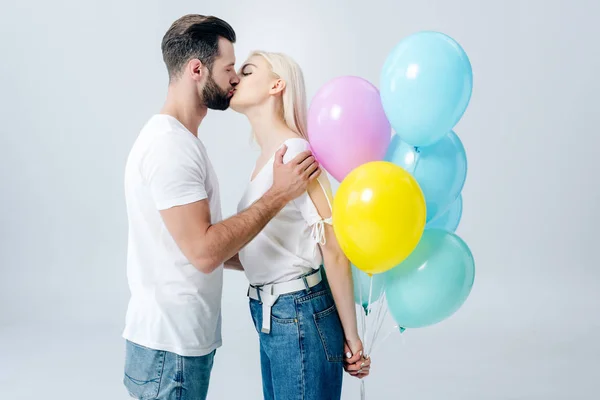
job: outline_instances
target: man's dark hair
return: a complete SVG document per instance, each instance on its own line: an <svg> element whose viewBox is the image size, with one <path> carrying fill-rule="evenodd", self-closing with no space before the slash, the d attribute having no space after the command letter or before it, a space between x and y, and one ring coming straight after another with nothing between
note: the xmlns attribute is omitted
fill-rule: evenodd
<svg viewBox="0 0 600 400"><path fill-rule="evenodd" d="M198 59L211 70L214 60L219 54L219 46L218 48L219 37L222 37L235 44L236 39L236 34L232 27L226 22L214 16L206 16L195 14L190 14L182 17L174 22L164 36L161 45L163 57L165 63L169 74L169 79L172 80L178 76L188 61L195 58Z"/></svg>

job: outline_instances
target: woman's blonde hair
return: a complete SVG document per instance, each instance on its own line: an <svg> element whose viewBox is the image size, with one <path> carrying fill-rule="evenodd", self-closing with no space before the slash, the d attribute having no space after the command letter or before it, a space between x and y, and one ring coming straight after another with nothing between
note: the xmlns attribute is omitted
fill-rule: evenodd
<svg viewBox="0 0 600 400"><path fill-rule="evenodd" d="M307 128L307 105L305 84L303 74L299 65L290 57L282 53L259 51L254 51L250 56L262 56L270 64L272 71L276 76L285 81L286 85L282 94L283 110L283 117L288 127L308 141Z"/></svg>
<svg viewBox="0 0 600 400"><path fill-rule="evenodd" d="M283 117L288 127L303 138L308 141L307 126L307 105L306 92L304 78L301 68L292 58L284 54L271 52L259 51L255 51L249 56L262 56L270 65L273 73L279 78L285 81L286 85L282 94L283 110ZM323 190L328 199L329 204L331 204L333 197L331 186L326 174L324 173L318 178Z"/></svg>

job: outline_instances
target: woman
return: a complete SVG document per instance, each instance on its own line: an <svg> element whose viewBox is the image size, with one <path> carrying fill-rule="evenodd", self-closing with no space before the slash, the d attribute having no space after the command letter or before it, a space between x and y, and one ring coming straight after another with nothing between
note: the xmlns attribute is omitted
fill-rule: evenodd
<svg viewBox="0 0 600 400"><path fill-rule="evenodd" d="M331 188L323 173L304 195L290 203L268 224L262 232L239 253L239 259L250 282L249 295L252 318L259 333L264 399L340 399L344 361L348 372L361 379L369 373L370 361L363 353L363 347L358 335L350 265L339 246L331 224ZM280 53L254 52L240 70L240 82L236 87L230 105L234 110L247 116L261 151L245 193L239 204L240 211L252 204L272 185L273 162L286 162L309 147L306 134L306 97L302 71L292 59ZM283 147L287 148L284 154L277 151ZM327 278L324 273L323 263L327 270Z"/></svg>

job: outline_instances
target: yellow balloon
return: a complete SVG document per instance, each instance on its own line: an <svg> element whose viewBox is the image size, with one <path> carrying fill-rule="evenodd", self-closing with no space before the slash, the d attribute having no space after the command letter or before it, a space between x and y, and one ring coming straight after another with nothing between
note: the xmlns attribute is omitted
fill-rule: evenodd
<svg viewBox="0 0 600 400"><path fill-rule="evenodd" d="M371 274L382 273L400 264L416 247L423 233L426 221L426 207L423 194L416 180L406 171L397 165L383 161L377 161L364 164L354 170L343 180L334 198L333 213L333 225L336 236L342 249L351 262L364 272Z"/></svg>

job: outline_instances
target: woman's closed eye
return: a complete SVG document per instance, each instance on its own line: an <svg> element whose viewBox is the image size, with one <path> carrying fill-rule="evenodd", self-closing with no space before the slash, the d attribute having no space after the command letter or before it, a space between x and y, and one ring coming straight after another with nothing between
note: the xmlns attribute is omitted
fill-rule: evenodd
<svg viewBox="0 0 600 400"><path fill-rule="evenodd" d="M249 64L245 64L240 70L242 76L247 76L252 74L253 65Z"/></svg>

